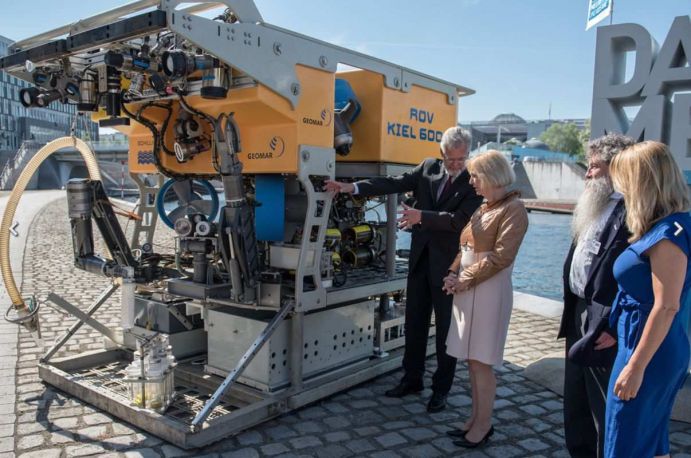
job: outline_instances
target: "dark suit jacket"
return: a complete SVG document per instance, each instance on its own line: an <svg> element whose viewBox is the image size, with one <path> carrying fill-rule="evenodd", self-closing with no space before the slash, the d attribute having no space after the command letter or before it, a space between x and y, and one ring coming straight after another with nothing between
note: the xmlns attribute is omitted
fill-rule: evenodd
<svg viewBox="0 0 691 458"><path fill-rule="evenodd" d="M594 256L593 261L585 287L585 298L587 306L587 331L582 342L577 342L574 347L579 344L592 348L594 342L603 330L616 338L616 329L609 328L608 323L610 310L618 290L618 286L613 274L613 265L618 256L630 245L627 240L630 235L625 222L626 213L623 198L616 206L607 222L604 230L599 239L601 245L598 254ZM575 326L574 319L574 311L578 297L571 291L569 280L571 265L575 248L575 242L571 247L564 266L563 276L564 298L564 308L558 337L566 337L567 331ZM610 349L598 351L587 350L576 358L570 358L583 365L605 366L613 363L616 347Z"/></svg>
<svg viewBox="0 0 691 458"><path fill-rule="evenodd" d="M415 208L423 211L421 224L413 226L409 268L411 272L415 269L426 249L430 260L430 277L435 284L441 285L448 268L457 254L460 233L482 201L482 197L477 195L469 182L469 174L466 169L454 180L449 191L438 202L436 197L444 175L442 159L429 159L425 160L411 171L396 177L386 177L374 178L357 182L359 195L369 196L401 193L412 191L416 200Z"/></svg>

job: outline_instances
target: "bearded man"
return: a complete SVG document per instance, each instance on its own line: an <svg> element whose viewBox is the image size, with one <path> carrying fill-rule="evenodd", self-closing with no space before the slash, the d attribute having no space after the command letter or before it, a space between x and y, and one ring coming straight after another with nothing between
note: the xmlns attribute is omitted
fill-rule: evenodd
<svg viewBox="0 0 691 458"><path fill-rule="evenodd" d="M587 156L588 165L585 189L576 206L572 222L573 242L564 266L564 308L558 338L566 338L566 353L564 391L564 424L567 449L572 457L603 457L605 418L605 408L609 378L616 353L616 329L609 328L609 312L617 292L617 284L613 276L613 263L628 245L629 233L625 223L626 212L622 196L613 190L609 172L609 164L616 154L634 144L633 139L617 134L609 134L589 142Z"/></svg>

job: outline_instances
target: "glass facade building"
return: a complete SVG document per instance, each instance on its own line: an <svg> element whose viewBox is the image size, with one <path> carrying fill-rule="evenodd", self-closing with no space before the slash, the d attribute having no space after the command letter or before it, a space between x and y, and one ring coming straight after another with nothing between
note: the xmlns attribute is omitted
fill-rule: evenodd
<svg viewBox="0 0 691 458"><path fill-rule="evenodd" d="M22 88L30 87L31 84L0 71L0 166L18 150L23 141L29 140L41 143L45 143L62 136L68 135L76 112L75 105L54 102L45 108L25 108L20 102L19 93ZM77 134L81 139L98 140L98 125L90 121L78 123ZM0 57L7 55L9 47L14 41L0 35Z"/></svg>

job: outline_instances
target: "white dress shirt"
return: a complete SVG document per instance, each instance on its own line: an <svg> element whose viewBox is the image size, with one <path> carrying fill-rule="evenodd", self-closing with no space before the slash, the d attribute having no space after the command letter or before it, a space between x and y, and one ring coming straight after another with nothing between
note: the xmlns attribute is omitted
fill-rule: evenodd
<svg viewBox="0 0 691 458"><path fill-rule="evenodd" d="M589 274L591 269L594 256L599 254L601 248L599 240L613 211L617 204L623 197L620 193L615 192L610 195L610 200L605 208L595 222L585 231L578 238L571 263L569 279L569 285L572 292L581 298L585 298L585 289Z"/></svg>

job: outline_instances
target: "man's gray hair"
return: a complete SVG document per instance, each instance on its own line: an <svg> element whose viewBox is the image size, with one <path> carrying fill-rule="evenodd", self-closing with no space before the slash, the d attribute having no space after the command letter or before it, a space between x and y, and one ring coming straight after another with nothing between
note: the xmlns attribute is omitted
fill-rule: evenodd
<svg viewBox="0 0 691 458"><path fill-rule="evenodd" d="M453 149L464 147L469 148L471 143L471 135L469 131L458 126L447 129L443 135L440 144L441 149L444 154Z"/></svg>
<svg viewBox="0 0 691 458"><path fill-rule="evenodd" d="M590 141L588 145L587 159L595 157L609 164L616 154L637 143L631 138L618 133L610 133Z"/></svg>

